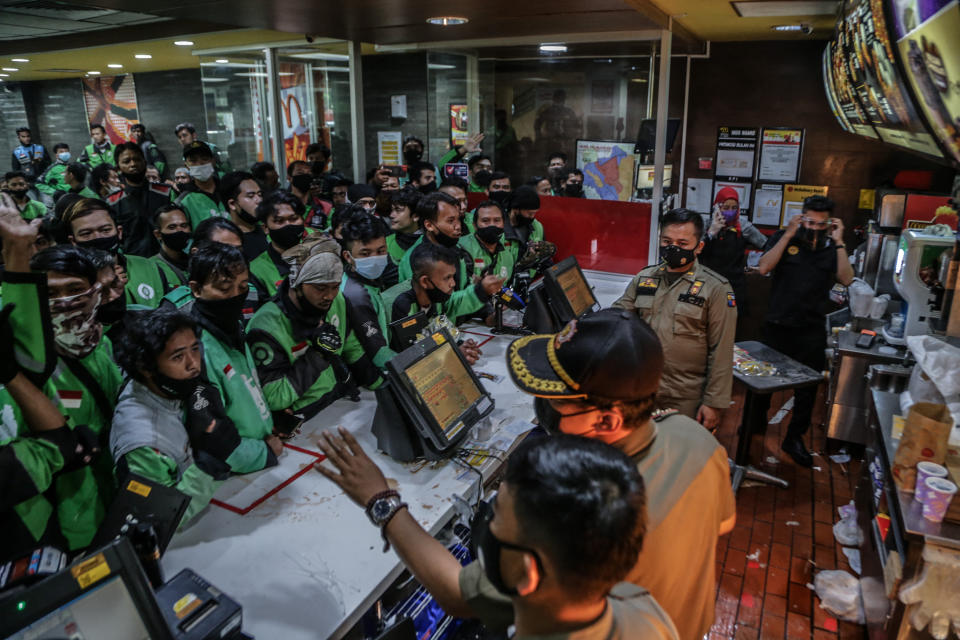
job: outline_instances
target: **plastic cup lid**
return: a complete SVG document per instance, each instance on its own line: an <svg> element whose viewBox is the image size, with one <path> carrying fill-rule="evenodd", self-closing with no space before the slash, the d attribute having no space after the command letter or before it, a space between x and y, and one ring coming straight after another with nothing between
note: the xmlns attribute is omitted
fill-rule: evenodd
<svg viewBox="0 0 960 640"><path fill-rule="evenodd" d="M934 477L928 477L925 481L928 490L933 490L942 493L955 493L957 490L957 486L952 482L944 478Z"/></svg>
<svg viewBox="0 0 960 640"><path fill-rule="evenodd" d="M946 468L944 466L928 461L921 461L917 463L917 469L921 470L929 476L946 477L948 473Z"/></svg>

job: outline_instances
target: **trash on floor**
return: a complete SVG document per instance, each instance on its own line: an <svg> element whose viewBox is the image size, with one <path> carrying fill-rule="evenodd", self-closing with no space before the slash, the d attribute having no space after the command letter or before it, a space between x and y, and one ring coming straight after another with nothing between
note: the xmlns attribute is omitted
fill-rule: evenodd
<svg viewBox="0 0 960 640"><path fill-rule="evenodd" d="M837 618L846 621L864 624L865 620L859 579L844 570L825 570L817 573L812 587L820 600L820 607Z"/></svg>

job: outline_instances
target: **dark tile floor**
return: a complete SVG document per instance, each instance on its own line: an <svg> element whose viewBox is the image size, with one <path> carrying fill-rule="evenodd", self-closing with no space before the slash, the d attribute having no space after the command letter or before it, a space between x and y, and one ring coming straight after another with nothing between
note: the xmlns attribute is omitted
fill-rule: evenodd
<svg viewBox="0 0 960 640"><path fill-rule="evenodd" d="M837 507L848 503L852 498L860 466L856 460L844 465L832 462L826 455L814 456L814 470L801 468L779 450L779 444L790 418L789 413L779 424L770 424L764 437L754 437L750 460L757 466L790 482L789 489L746 483L737 494L737 525L730 534L720 539L717 552L717 575L718 583L715 624L710 633L710 640L735 639L792 640L841 640L866 638L865 627L839 621L822 610L813 591L808 588L814 569L843 569L852 572L846 558L833 536L832 525L839 518ZM735 386L735 403L725 415L717 436L733 458L743 403L743 391ZM825 438L818 410L806 439L808 448L816 452L825 452ZM774 395L769 416L774 416L791 395L787 392Z"/></svg>

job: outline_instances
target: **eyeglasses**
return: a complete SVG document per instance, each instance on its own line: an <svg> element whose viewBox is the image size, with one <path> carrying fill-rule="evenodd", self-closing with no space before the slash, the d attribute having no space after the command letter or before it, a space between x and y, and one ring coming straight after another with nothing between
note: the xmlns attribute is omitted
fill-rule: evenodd
<svg viewBox="0 0 960 640"><path fill-rule="evenodd" d="M802 223L809 227L817 229L825 229L832 223L829 219L825 221L821 221L817 219L804 216L801 219Z"/></svg>

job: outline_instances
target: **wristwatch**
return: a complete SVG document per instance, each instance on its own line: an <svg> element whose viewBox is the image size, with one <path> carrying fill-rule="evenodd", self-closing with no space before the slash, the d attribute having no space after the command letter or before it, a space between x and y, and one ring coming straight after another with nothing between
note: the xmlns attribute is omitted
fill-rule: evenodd
<svg viewBox="0 0 960 640"><path fill-rule="evenodd" d="M400 509L408 507L408 505L402 501L398 492L394 490L389 490L374 495L368 502L366 506L365 511L368 517L373 524L381 529L381 534L385 542L384 551L386 552L390 546L385 532L385 528Z"/></svg>

